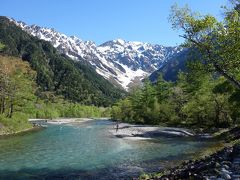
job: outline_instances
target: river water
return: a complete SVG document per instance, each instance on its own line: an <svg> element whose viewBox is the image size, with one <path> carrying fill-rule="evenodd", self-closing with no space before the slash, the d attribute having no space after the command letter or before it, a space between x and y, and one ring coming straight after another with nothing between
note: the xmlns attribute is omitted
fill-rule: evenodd
<svg viewBox="0 0 240 180"><path fill-rule="evenodd" d="M113 122L105 120L95 120L77 124L59 125L50 125L44 130L32 133L28 133L23 135L5 138L0 139L0 179L12 178L17 179L59 179L63 178L68 179L127 179L132 177L136 177L145 172L151 173L177 163L180 160L189 159L202 149L213 143L201 140L185 138L164 137L151 140L126 140L112 136L109 132L109 129L113 128Z"/></svg>

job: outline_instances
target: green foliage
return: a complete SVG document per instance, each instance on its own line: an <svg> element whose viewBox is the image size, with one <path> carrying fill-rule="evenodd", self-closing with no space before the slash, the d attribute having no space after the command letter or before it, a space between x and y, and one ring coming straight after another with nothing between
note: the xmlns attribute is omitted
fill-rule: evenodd
<svg viewBox="0 0 240 180"><path fill-rule="evenodd" d="M239 124L237 112L240 106L235 101L231 101L231 97L238 92L224 77L217 77L203 71L197 71L195 70L188 73L180 73L176 83L167 82L160 76L157 83L152 85L147 82L145 84L141 89L132 94L126 99L118 102L112 107L111 118L126 122L150 124L164 124L178 126L189 126L198 128L227 127L233 124Z"/></svg>
<svg viewBox="0 0 240 180"><path fill-rule="evenodd" d="M22 61L21 59L7 56L0 56L0 135L2 134L13 133L31 128L32 127L28 120L30 118L45 118L49 119L61 117L104 117L109 116L109 109L107 108L92 106L88 106L70 102L65 100L61 97L56 95L52 92L38 92L37 89L36 82L35 84L36 73L30 68L29 63ZM37 98L36 93L38 93L38 97Z"/></svg>
<svg viewBox="0 0 240 180"><path fill-rule="evenodd" d="M31 66L37 73L36 83L40 86L40 91L51 91L56 93L54 94L63 96L64 98L73 102L78 102L85 105L108 106L118 99L122 98L125 94L124 90L120 90L95 72L96 71L89 65L83 61L74 61L68 57L60 54L57 51L50 43L36 38L28 34L15 25L15 24L5 17L0 17L0 40L5 46L2 53L14 56L20 57L24 60L29 62Z"/></svg>
<svg viewBox="0 0 240 180"><path fill-rule="evenodd" d="M11 118L9 118L5 117L4 115L0 114L0 135L5 134L10 134L22 131L23 130L29 129L33 127L32 126L28 121L28 116L26 114L18 112L15 112Z"/></svg>
<svg viewBox="0 0 240 180"><path fill-rule="evenodd" d="M22 112L27 111L32 102L36 98L34 94L35 92L35 82L34 84L35 76L35 72L31 70L30 66L25 62L23 62L16 58L12 58L4 56L0 56L0 110L0 114L4 114L9 117L11 117L14 111Z"/></svg>
<svg viewBox="0 0 240 180"><path fill-rule="evenodd" d="M207 70L212 72L216 72L223 76L231 83L239 89L240 89L240 68L239 70L240 62L240 53L239 49L240 45L240 21L239 2L235 0L235 8L231 9L225 9L226 11L223 22L219 22L212 16L208 15L202 16L196 13L193 13L188 7L180 8L176 5L172 7L172 12L170 18L171 23L172 21L173 28L183 30L183 35L180 36L186 40L185 45L186 47L195 48L200 52L202 56L201 60L205 66L203 67Z"/></svg>
<svg viewBox="0 0 240 180"><path fill-rule="evenodd" d="M109 116L109 113L105 112L109 109L93 106L89 106L72 103L65 101L61 101L52 103L48 102L49 103L45 103L42 101L38 101L36 104L37 108L29 115L33 118L44 118L51 119L61 117L69 117L88 118L96 118L105 117Z"/></svg>

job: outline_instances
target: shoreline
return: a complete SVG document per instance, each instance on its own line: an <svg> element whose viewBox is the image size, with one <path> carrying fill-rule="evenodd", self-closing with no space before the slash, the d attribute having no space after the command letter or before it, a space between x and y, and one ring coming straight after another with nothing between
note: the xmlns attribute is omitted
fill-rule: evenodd
<svg viewBox="0 0 240 180"><path fill-rule="evenodd" d="M221 129L217 131L212 133L206 134L196 133L199 131L190 130L183 128L162 127L156 126L139 125L135 125L124 123L120 123L118 129L116 129L116 124L113 129L108 131L114 136L122 139L133 140L146 140L159 137L188 137L199 138L208 140L216 140L220 144L209 147L204 150L200 152L199 156L195 157L183 162L176 166L171 168L165 168L159 172L156 172L152 174L144 174L138 178L141 179L206 179L240 179L240 126L235 126L231 128Z"/></svg>
<svg viewBox="0 0 240 180"><path fill-rule="evenodd" d="M6 133L0 134L0 140L2 138L14 136L21 135L26 133L38 131L43 129L45 127L37 126L33 126L33 127L21 130L21 131L12 132L8 132Z"/></svg>
<svg viewBox="0 0 240 180"><path fill-rule="evenodd" d="M50 124L63 124L78 123L90 121L100 119L108 119L106 118L69 118L61 117L63 118L47 119L29 119L29 122L33 124L39 124L43 123Z"/></svg>
<svg viewBox="0 0 240 180"><path fill-rule="evenodd" d="M49 124L63 124L78 123L85 122L95 120L94 118L57 118L55 119L48 119L47 122Z"/></svg>
<svg viewBox="0 0 240 180"><path fill-rule="evenodd" d="M157 174L150 177L147 177L147 179L155 179L153 180L162 179L239 179L240 177L240 144L232 144L232 145L222 148L216 152L212 153L207 156L194 160L189 160L185 161L180 165L173 168L168 169L164 169L163 171L156 173ZM145 179L145 177L140 177L140 179Z"/></svg>
<svg viewBox="0 0 240 180"><path fill-rule="evenodd" d="M43 129L46 128L45 126L40 123L42 122L50 124L61 124L78 123L85 122L93 120L96 120L92 118L57 118L55 119L31 119L27 120L32 124L32 127L24 129L19 131L11 132L4 132L0 134L0 139L2 138L14 136L25 134L25 133L38 131Z"/></svg>
<svg viewBox="0 0 240 180"><path fill-rule="evenodd" d="M183 162L179 165L175 167L171 168L164 169L161 171L151 174L145 174L138 179L155 179L153 180L162 179L240 179L240 127L234 127L227 131L223 131L223 132L213 137L217 140L222 143L222 146L215 149L207 148L199 157L187 160Z"/></svg>
<svg viewBox="0 0 240 180"><path fill-rule="evenodd" d="M111 130L110 128L109 132L110 134L118 138L133 140L145 140L153 138L162 137L195 137L198 135L193 132L193 131L183 128L176 128L159 126L143 125L136 125L125 123L119 123L118 126L118 130L115 124Z"/></svg>

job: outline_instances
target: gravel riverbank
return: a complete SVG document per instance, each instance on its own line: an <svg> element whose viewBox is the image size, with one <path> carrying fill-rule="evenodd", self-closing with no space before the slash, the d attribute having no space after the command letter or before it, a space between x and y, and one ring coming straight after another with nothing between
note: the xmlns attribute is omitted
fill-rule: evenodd
<svg viewBox="0 0 240 180"><path fill-rule="evenodd" d="M147 139L151 138L164 136L173 137L184 137L195 136L195 134L189 130L181 128L160 127L159 126L139 125L135 125L124 123L120 123L117 129L116 125L111 129L109 131L111 134L119 138L135 140Z"/></svg>

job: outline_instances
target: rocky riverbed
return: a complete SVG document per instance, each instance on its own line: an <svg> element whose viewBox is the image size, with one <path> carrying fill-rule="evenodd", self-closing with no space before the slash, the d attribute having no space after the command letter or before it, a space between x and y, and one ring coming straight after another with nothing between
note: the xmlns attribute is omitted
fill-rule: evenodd
<svg viewBox="0 0 240 180"><path fill-rule="evenodd" d="M227 147L220 151L212 155L202 159L194 161L189 161L185 162L180 166L167 171L161 176L153 178L154 179L170 179L168 180L177 179L230 179L234 179L239 180L240 178L240 145L235 145L231 147Z"/></svg>
<svg viewBox="0 0 240 180"><path fill-rule="evenodd" d="M213 154L197 160L191 160L183 162L180 166L170 169L161 172L156 175L152 177L146 177L141 179L162 179L166 180L181 179L202 179L211 180L220 179L218 180L225 179L229 179L240 180L240 144L239 140L240 136L240 127L236 127L224 133L215 138L220 138L227 143L226 147Z"/></svg>

